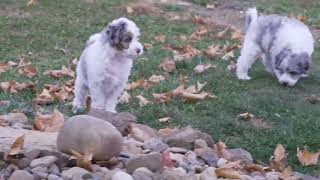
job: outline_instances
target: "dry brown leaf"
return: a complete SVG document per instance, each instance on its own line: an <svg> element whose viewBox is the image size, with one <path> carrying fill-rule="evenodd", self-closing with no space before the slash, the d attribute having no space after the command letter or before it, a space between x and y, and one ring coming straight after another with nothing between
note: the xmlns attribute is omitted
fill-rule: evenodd
<svg viewBox="0 0 320 180"><path fill-rule="evenodd" d="M166 39L166 36L164 35L158 35L154 37L155 40L161 43L165 43Z"/></svg>
<svg viewBox="0 0 320 180"><path fill-rule="evenodd" d="M43 89L43 90L40 95L39 93L36 98L33 101L35 104L42 105L53 103L55 99L50 93L49 90L45 89Z"/></svg>
<svg viewBox="0 0 320 180"><path fill-rule="evenodd" d="M252 114L248 112L244 113L243 113L239 115L239 117L247 121L248 121L252 120L255 116Z"/></svg>
<svg viewBox="0 0 320 180"><path fill-rule="evenodd" d="M9 151L8 154L9 155L16 155L20 153L23 148L24 144L25 135L21 135L23 136L18 137L11 146Z"/></svg>
<svg viewBox="0 0 320 180"><path fill-rule="evenodd" d="M170 117L164 117L166 118L161 118L157 120L161 123L168 123L170 119Z"/></svg>
<svg viewBox="0 0 320 180"><path fill-rule="evenodd" d="M9 61L8 60L7 65L11 67L15 67L18 66L18 63L17 63L13 61Z"/></svg>
<svg viewBox="0 0 320 180"><path fill-rule="evenodd" d="M72 86L71 88L66 85L64 86L57 91L52 93L54 97L55 98L61 102L71 101L74 97L74 89ZM49 91L51 94L50 90Z"/></svg>
<svg viewBox="0 0 320 180"><path fill-rule="evenodd" d="M231 168L217 168L215 171L217 176L220 177L227 178L236 179L240 179L241 177L241 176L240 172L237 171Z"/></svg>
<svg viewBox="0 0 320 180"><path fill-rule="evenodd" d="M153 45L148 43L144 43L143 45L145 49L149 49L153 48Z"/></svg>
<svg viewBox="0 0 320 180"><path fill-rule="evenodd" d="M270 162L270 166L271 168L276 170L280 172L284 171L286 168L288 164L287 159L287 154L285 149L282 144L278 144L274 152L274 156L271 158Z"/></svg>
<svg viewBox="0 0 320 180"><path fill-rule="evenodd" d="M63 127L64 123L64 115L56 109L55 109L53 113L48 115L44 115L38 112L36 114L34 122L34 128L37 130L48 132L57 132Z"/></svg>
<svg viewBox="0 0 320 180"><path fill-rule="evenodd" d="M215 5L213 4L208 4L207 3L206 8L211 10L215 9Z"/></svg>
<svg viewBox="0 0 320 180"><path fill-rule="evenodd" d="M139 106L142 107L143 107L149 104L152 104L152 102L148 100L144 97L142 95L139 95L135 97L139 100Z"/></svg>
<svg viewBox="0 0 320 180"><path fill-rule="evenodd" d="M296 17L298 18L296 19L300 20L300 21L305 23L307 21L307 17L302 15L300 15Z"/></svg>
<svg viewBox="0 0 320 180"><path fill-rule="evenodd" d="M200 64L196 66L193 70L196 74L200 74L211 68L216 68L216 66L211 64Z"/></svg>
<svg viewBox="0 0 320 180"><path fill-rule="evenodd" d="M60 78L64 76L68 76L74 78L75 76L75 72L69 68L65 67L67 66L62 66L62 69L60 70L48 70L44 72L44 75L48 75L53 77L56 78Z"/></svg>
<svg viewBox="0 0 320 180"><path fill-rule="evenodd" d="M32 64L24 57L22 57L19 59L18 68L19 68Z"/></svg>
<svg viewBox="0 0 320 180"><path fill-rule="evenodd" d="M176 49L177 52L179 52L174 55L174 61L190 60L199 53L199 50L196 49L190 45L185 45L181 47Z"/></svg>
<svg viewBox="0 0 320 180"><path fill-rule="evenodd" d="M284 171L280 174L279 178L282 180L299 180L302 179L296 176L294 176L292 169L289 165L288 167L284 169Z"/></svg>
<svg viewBox="0 0 320 180"><path fill-rule="evenodd" d="M128 6L127 5L126 10L127 14L129 15L133 15L134 13L134 11L132 7Z"/></svg>
<svg viewBox="0 0 320 180"><path fill-rule="evenodd" d="M201 92L204 87L207 83L208 82L202 83L199 82L201 81L197 81L197 84L195 85L190 86L182 92L191 93L193 94Z"/></svg>
<svg viewBox="0 0 320 180"><path fill-rule="evenodd" d="M231 72L236 72L237 66L237 64L233 61L232 60L228 66L227 65L227 70Z"/></svg>
<svg viewBox="0 0 320 180"><path fill-rule="evenodd" d="M81 154L78 152L72 149L70 150L73 155L74 156L76 160L77 166L85 169L89 171L90 171L94 170L92 168L92 164L91 162L93 158L93 153L89 153Z"/></svg>
<svg viewBox="0 0 320 180"><path fill-rule="evenodd" d="M299 148L297 148L297 156L300 163L304 166L316 165L318 164L318 160L319 158L320 152L314 153L309 152L307 148L305 146L304 148L301 152Z"/></svg>
<svg viewBox="0 0 320 180"><path fill-rule="evenodd" d="M313 96L306 97L305 100L312 104L315 104L320 103L320 96L319 96L311 95Z"/></svg>
<svg viewBox="0 0 320 180"><path fill-rule="evenodd" d="M176 70L176 62L172 60L169 58L164 58L163 61L159 66L161 68L165 71L169 73L175 72Z"/></svg>
<svg viewBox="0 0 320 180"><path fill-rule="evenodd" d="M130 102L131 98L131 95L126 91L124 91L120 97L119 96L118 103L122 104L126 104Z"/></svg>
<svg viewBox="0 0 320 180"><path fill-rule="evenodd" d="M13 81L9 81L11 82L0 82L0 89L5 92L8 92L14 94L14 93L18 93L18 91L27 90L27 89L32 90L35 88L35 83L30 83L28 84L24 83L20 83Z"/></svg>
<svg viewBox="0 0 320 180"><path fill-rule="evenodd" d="M166 93L159 94L155 93L152 94L156 102L161 103L166 103L171 102L172 98L173 98L173 94L170 92Z"/></svg>
<svg viewBox="0 0 320 180"><path fill-rule="evenodd" d="M222 57L223 60L227 60L232 59L235 57L234 54L234 53L235 52L231 51L227 53Z"/></svg>
<svg viewBox="0 0 320 180"><path fill-rule="evenodd" d="M231 37L231 39L241 41L245 40L244 39L244 33L240 30L234 27L230 28L233 30Z"/></svg>
<svg viewBox="0 0 320 180"><path fill-rule="evenodd" d="M217 154L218 156L223 158L227 160L231 159L232 158L232 154L226 150L228 149L225 143L219 140L219 142L215 144L215 147L214 145Z"/></svg>
<svg viewBox="0 0 320 180"><path fill-rule="evenodd" d="M26 77L31 78L37 75L37 68L31 65L25 65L27 66L22 66L24 67L19 68L18 72L23 75L28 76Z"/></svg>
<svg viewBox="0 0 320 180"><path fill-rule="evenodd" d="M195 24L206 25L207 24L206 20L201 17L202 16L197 15L192 18L192 22Z"/></svg>
<svg viewBox="0 0 320 180"><path fill-rule="evenodd" d="M175 89L171 91L173 96L180 96L184 93L182 92L185 92L184 84L183 84L179 86Z"/></svg>
<svg viewBox="0 0 320 180"><path fill-rule="evenodd" d="M29 7L37 4L38 2L38 0L29 0L27 3L28 8Z"/></svg>
<svg viewBox="0 0 320 180"><path fill-rule="evenodd" d="M165 77L161 75L153 75L147 80L153 83L160 83L160 82L165 80Z"/></svg>
<svg viewBox="0 0 320 180"><path fill-rule="evenodd" d="M190 37L190 39L199 40L201 39L201 37L207 34L208 34L208 28L204 26L202 26L193 33L192 34Z"/></svg>
<svg viewBox="0 0 320 180"><path fill-rule="evenodd" d="M244 168L244 169L250 173L255 172L259 172L263 173L267 172L265 170L266 168L264 166L256 164L246 164Z"/></svg>
<svg viewBox="0 0 320 180"><path fill-rule="evenodd" d="M229 27L226 27L225 29L217 34L217 38L221 38L219 39L225 38L226 35L229 30Z"/></svg>
<svg viewBox="0 0 320 180"><path fill-rule="evenodd" d="M205 55L212 58L216 57L221 55L221 48L218 46L216 45L212 45L207 48L207 49L203 51L204 55Z"/></svg>
<svg viewBox="0 0 320 180"><path fill-rule="evenodd" d="M9 67L7 63L0 63L0 74L6 72L7 71Z"/></svg>
<svg viewBox="0 0 320 180"><path fill-rule="evenodd" d="M200 100L211 99L217 98L216 96L205 92L202 92L198 94L195 94L184 92L182 95L185 100L189 102L195 102Z"/></svg>
<svg viewBox="0 0 320 180"><path fill-rule="evenodd" d="M133 90L137 88L142 87L145 82L145 80L144 79L140 79L136 81L128 84L127 85L126 89L129 91Z"/></svg>

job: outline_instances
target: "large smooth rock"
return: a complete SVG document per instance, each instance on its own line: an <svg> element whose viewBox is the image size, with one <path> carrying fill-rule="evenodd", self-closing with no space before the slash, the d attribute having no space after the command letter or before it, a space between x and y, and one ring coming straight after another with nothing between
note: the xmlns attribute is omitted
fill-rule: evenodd
<svg viewBox="0 0 320 180"><path fill-rule="evenodd" d="M138 141L144 142L145 141L155 138L159 138L157 131L148 126L141 124L131 123L130 128L130 133L131 137Z"/></svg>
<svg viewBox="0 0 320 180"><path fill-rule="evenodd" d="M79 174L83 175L86 174L90 174L90 172L82 168L78 167L75 167L71 168L62 172L62 178L65 180L70 180L75 176Z"/></svg>
<svg viewBox="0 0 320 180"><path fill-rule="evenodd" d="M18 123L23 124L29 123L28 122L28 120L26 115L22 113L8 113L10 114L2 115L0 116L0 120L1 120L5 121L3 122L9 125L10 126L12 126Z"/></svg>
<svg viewBox="0 0 320 180"><path fill-rule="evenodd" d="M134 180L155 180L160 178L159 175L156 174L151 172L150 170L144 167L142 167L137 169L133 172L132 176Z"/></svg>
<svg viewBox="0 0 320 180"><path fill-rule="evenodd" d="M207 145L211 147L214 145L214 141L213 140L209 135L199 131L200 130L196 130L189 126L186 127L181 129L176 130L164 138L165 143L166 143L171 147L179 147L187 149L193 149L194 145L194 142L198 139L204 139L202 140L206 141Z"/></svg>
<svg viewBox="0 0 320 180"><path fill-rule="evenodd" d="M113 125L106 121L91 116L85 115L79 115L70 118L66 121L62 129L59 133L57 140L57 145L59 150L66 153L71 153L70 151L71 149L83 154L89 153L93 153L93 158L96 160L108 160L112 157L119 155L122 149L123 143L123 138L121 134Z"/></svg>
<svg viewBox="0 0 320 180"><path fill-rule="evenodd" d="M162 139L157 138L153 138L148 140L143 143L143 146L145 149L149 149L153 151L154 152L161 152L170 147L161 140Z"/></svg>
<svg viewBox="0 0 320 180"><path fill-rule="evenodd" d="M186 172L183 171L179 168L173 168L171 169L165 169L161 175L161 180L185 180L186 178Z"/></svg>
<svg viewBox="0 0 320 180"><path fill-rule="evenodd" d="M210 148L198 148L200 149L195 149L194 151L199 158L203 159L206 163L207 164L211 166L217 166L218 158L219 160L218 156L214 150Z"/></svg>
<svg viewBox="0 0 320 180"><path fill-rule="evenodd" d="M10 176L9 180L32 180L34 179L32 175L26 171L21 170L18 170L14 171L14 173Z"/></svg>
<svg viewBox="0 0 320 180"><path fill-rule="evenodd" d="M48 167L52 164L57 160L57 157L53 156L47 156L45 157L44 157L32 160L30 164L30 167L33 168L39 166L43 166Z"/></svg>
<svg viewBox="0 0 320 180"><path fill-rule="evenodd" d="M232 155L231 159L229 160L234 161L241 160L243 162L247 164L251 164L253 163L253 159L250 153L247 151L241 148L237 148L235 149L229 149L228 152L230 152Z"/></svg>
<svg viewBox="0 0 320 180"><path fill-rule="evenodd" d="M135 116L128 112L124 112L116 113L99 110L93 109L87 114L104 120L109 122L113 125L120 131L122 135L127 135L129 132L129 128L131 123L134 122L134 124L137 120L137 118Z"/></svg>
<svg viewBox="0 0 320 180"><path fill-rule="evenodd" d="M0 127L0 152L7 152L10 148L14 141L19 137L23 135L25 135L24 141L24 145L22 151L22 153L30 151L35 149L39 149L43 150L43 149L51 151L56 151L57 149L56 148L57 132L44 132L28 130L20 129L16 129L9 127Z"/></svg>
<svg viewBox="0 0 320 180"><path fill-rule="evenodd" d="M156 152L151 152L153 153L147 154L139 155L135 157L129 159L126 165L126 167L128 171L130 174L134 172L137 169L141 167L145 167L150 170L154 172L160 170L161 166L161 154Z"/></svg>
<svg viewBox="0 0 320 180"><path fill-rule="evenodd" d="M200 180L216 180L217 178L217 176L215 172L216 168L212 167L208 167L205 171L202 172L200 176Z"/></svg>
<svg viewBox="0 0 320 180"><path fill-rule="evenodd" d="M112 180L134 180L132 177L132 176L125 172L121 171L116 171L118 172L115 172L111 179Z"/></svg>

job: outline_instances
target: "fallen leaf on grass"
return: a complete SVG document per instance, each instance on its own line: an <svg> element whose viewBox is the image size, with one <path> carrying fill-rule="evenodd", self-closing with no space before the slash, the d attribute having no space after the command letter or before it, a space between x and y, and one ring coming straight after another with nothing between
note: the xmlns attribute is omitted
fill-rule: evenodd
<svg viewBox="0 0 320 180"><path fill-rule="evenodd" d="M85 169L89 171L90 171L94 170L92 168L92 164L91 162L93 158L93 153L89 153L81 154L80 153L76 151L71 149L72 150L70 150L73 156L75 157L77 166Z"/></svg>
<svg viewBox="0 0 320 180"><path fill-rule="evenodd" d="M271 156L270 165L271 168L276 170L280 172L283 172L286 168L288 164L287 158L287 154L285 149L282 144L278 144L274 152L274 156L272 158Z"/></svg>
<svg viewBox="0 0 320 180"><path fill-rule="evenodd" d="M169 73L171 73L175 71L176 71L176 63L175 61L168 58L164 58L163 61L159 66L161 68L165 71Z"/></svg>
<svg viewBox="0 0 320 180"><path fill-rule="evenodd" d="M215 171L218 177L228 178L235 179L239 179L241 178L241 174L237 171L231 168L217 168Z"/></svg>
<svg viewBox="0 0 320 180"><path fill-rule="evenodd" d="M170 117L164 117L166 118L161 118L157 120L161 123L168 123L170 119Z"/></svg>
<svg viewBox="0 0 320 180"><path fill-rule="evenodd" d="M227 65L227 70L231 72L236 72L237 66L237 64L233 61L232 60L228 66Z"/></svg>
<svg viewBox="0 0 320 180"><path fill-rule="evenodd" d="M232 154L228 151L226 150L228 149L225 143L221 141L220 141L214 145L215 150L218 156L227 160L231 159L232 158Z"/></svg>
<svg viewBox="0 0 320 180"><path fill-rule="evenodd" d="M296 17L298 18L296 19L300 20L300 21L305 23L307 19L307 17L302 15L300 15Z"/></svg>
<svg viewBox="0 0 320 180"><path fill-rule="evenodd" d="M159 83L164 80L165 80L165 77L161 75L153 75L147 80L150 82L155 83Z"/></svg>
<svg viewBox="0 0 320 180"><path fill-rule="evenodd" d="M11 146L9 151L8 154L9 155L16 155L20 153L23 147L24 143L25 135L21 135L23 136L18 137Z"/></svg>
<svg viewBox="0 0 320 180"><path fill-rule="evenodd" d="M153 45L148 43L144 43L143 45L145 49L149 49L153 48Z"/></svg>
<svg viewBox="0 0 320 180"><path fill-rule="evenodd" d="M205 25L207 24L206 20L201 17L202 16L197 15L192 18L192 22L196 24Z"/></svg>
<svg viewBox="0 0 320 180"><path fill-rule="evenodd" d="M18 64L18 68L20 68L31 64L25 57L21 57Z"/></svg>
<svg viewBox="0 0 320 180"><path fill-rule="evenodd" d="M7 63L0 63L0 74L6 72L7 71L9 67Z"/></svg>
<svg viewBox="0 0 320 180"><path fill-rule="evenodd" d="M205 92L201 92L200 94L195 94L184 92L182 95L185 100L189 102L195 102L200 100L211 99L217 98L216 96Z"/></svg>
<svg viewBox="0 0 320 180"><path fill-rule="evenodd" d="M301 151L298 147L297 150L297 156L300 163L304 166L316 165L318 164L318 160L319 158L320 152L314 153L309 152L306 147L303 148L305 149Z"/></svg>
<svg viewBox="0 0 320 180"><path fill-rule="evenodd" d="M36 130L48 132L57 132L61 129L64 124L64 115L56 109L55 109L53 113L48 115L44 115L38 112L36 114L34 122L34 127Z"/></svg>
<svg viewBox="0 0 320 180"><path fill-rule="evenodd" d="M283 172L281 172L279 178L283 180L299 180L302 178L295 176L294 175L291 167L290 166L286 168L286 170L285 168Z"/></svg>
<svg viewBox="0 0 320 180"><path fill-rule="evenodd" d="M161 43L165 43L166 37L165 35L158 35L154 37L155 40Z"/></svg>
<svg viewBox="0 0 320 180"><path fill-rule="evenodd" d="M120 97L119 96L118 103L122 104L126 104L130 102L131 96L127 91L124 91Z"/></svg>
<svg viewBox="0 0 320 180"><path fill-rule="evenodd" d="M144 79L139 79L141 80L138 80L134 82L127 84L127 87L126 88L128 91L133 90L137 88L142 87L145 81Z"/></svg>
<svg viewBox="0 0 320 180"><path fill-rule="evenodd" d="M127 5L126 10L127 14L129 15L133 15L134 13L134 11L132 7L128 6Z"/></svg>
<svg viewBox="0 0 320 180"><path fill-rule="evenodd" d="M24 67L19 68L18 72L23 75L28 76L26 77L31 78L37 75L37 68L31 65L25 65L27 66L22 66Z"/></svg>
<svg viewBox="0 0 320 180"><path fill-rule="evenodd" d="M39 94L37 96L33 101L35 104L42 105L53 103L55 99L50 93L49 90L45 89L43 89L43 91Z"/></svg>
<svg viewBox="0 0 320 180"><path fill-rule="evenodd" d="M234 40L243 41L244 40L244 36L245 36L243 32L240 30L234 27L230 28L232 29L231 39Z"/></svg>
<svg viewBox="0 0 320 180"><path fill-rule="evenodd" d="M234 54L234 53L235 52L231 51L227 53L222 57L223 60L227 60L232 59L235 57Z"/></svg>
<svg viewBox="0 0 320 180"><path fill-rule="evenodd" d="M177 53L174 56L174 61L177 61L190 60L199 53L199 50L196 49L190 45L185 45L181 47L176 49Z"/></svg>
<svg viewBox="0 0 320 180"><path fill-rule="evenodd" d="M258 172L265 173L266 167L263 166L258 164L248 164L243 168L250 173L254 172Z"/></svg>
<svg viewBox="0 0 320 180"><path fill-rule="evenodd" d="M154 93L152 94L156 102L161 103L166 103L171 102L172 98L173 98L173 94L170 92L166 93L161 93L163 94Z"/></svg>
<svg viewBox="0 0 320 180"><path fill-rule="evenodd" d="M217 38L221 38L220 39L224 38L229 30L229 27L226 27L225 29L217 34Z"/></svg>
<svg viewBox="0 0 320 180"><path fill-rule="evenodd" d="M44 75L48 75L53 77L56 78L60 78L64 76L68 76L74 78L75 76L75 72L69 68L65 67L67 66L62 66L62 69L60 70L48 70L44 72Z"/></svg>
<svg viewBox="0 0 320 180"><path fill-rule="evenodd" d="M201 92L203 88L207 83L208 82L202 83L199 82L201 81L197 81L197 84L195 85L190 86L186 89L185 90L181 89L183 94L183 92L184 92L193 94Z"/></svg>
<svg viewBox="0 0 320 180"><path fill-rule="evenodd" d="M135 97L139 100L139 106L142 107L143 107L149 104L152 104L152 102L148 100L144 97L142 95L139 95Z"/></svg>
<svg viewBox="0 0 320 180"><path fill-rule="evenodd" d="M192 34L190 37L190 39L199 40L201 39L201 37L207 34L208 34L208 28L204 26L203 26L198 29L193 33Z"/></svg>
<svg viewBox="0 0 320 180"><path fill-rule="evenodd" d="M29 89L29 90L33 90L35 86L35 83L30 83L28 84L24 83L20 83L13 81L9 81L11 82L0 82L0 89L5 92L7 93L8 92L14 94L14 93L18 93L18 91L21 91Z"/></svg>
<svg viewBox="0 0 320 180"><path fill-rule="evenodd" d="M239 117L247 122L248 122L255 127L260 128L270 128L272 127L270 123L266 122L265 120L261 118L257 118L252 114L248 112L242 114L240 114Z"/></svg>
<svg viewBox="0 0 320 180"><path fill-rule="evenodd" d="M212 58L215 57L220 56L221 54L221 48L217 45L212 45L207 48L207 49L203 51L204 55L205 55Z"/></svg>
<svg viewBox="0 0 320 180"><path fill-rule="evenodd" d="M27 3L28 8L29 7L37 4L38 2L38 0L29 0Z"/></svg>
<svg viewBox="0 0 320 180"><path fill-rule="evenodd" d="M193 70L196 74L200 74L211 68L216 68L216 66L211 64L200 64L196 66Z"/></svg>

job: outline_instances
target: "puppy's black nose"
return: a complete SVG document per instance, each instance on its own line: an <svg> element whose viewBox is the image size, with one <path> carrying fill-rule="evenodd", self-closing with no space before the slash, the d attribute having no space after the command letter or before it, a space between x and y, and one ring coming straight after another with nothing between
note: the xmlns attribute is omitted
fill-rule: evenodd
<svg viewBox="0 0 320 180"><path fill-rule="evenodd" d="M288 86L288 82L283 82L282 85L284 86Z"/></svg>
<svg viewBox="0 0 320 180"><path fill-rule="evenodd" d="M142 51L139 49L140 48L136 49L137 54L138 54Z"/></svg>

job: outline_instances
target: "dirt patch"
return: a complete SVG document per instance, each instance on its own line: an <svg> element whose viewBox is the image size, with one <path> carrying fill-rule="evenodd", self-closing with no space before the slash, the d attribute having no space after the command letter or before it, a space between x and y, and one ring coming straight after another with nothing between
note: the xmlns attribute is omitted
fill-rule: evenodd
<svg viewBox="0 0 320 180"><path fill-rule="evenodd" d="M0 16L14 17L21 18L27 18L32 16L33 15L29 12L27 12L23 10L19 9L19 7L12 5L8 5L4 6L0 6Z"/></svg>

